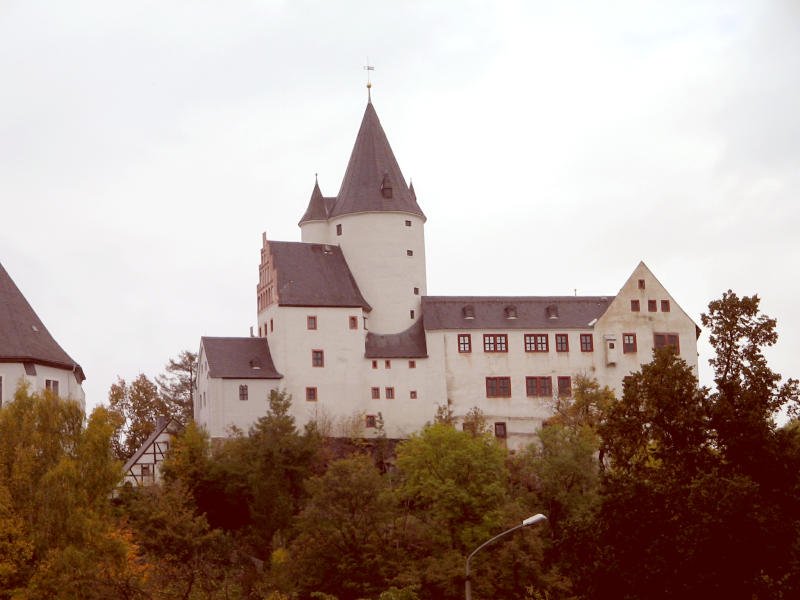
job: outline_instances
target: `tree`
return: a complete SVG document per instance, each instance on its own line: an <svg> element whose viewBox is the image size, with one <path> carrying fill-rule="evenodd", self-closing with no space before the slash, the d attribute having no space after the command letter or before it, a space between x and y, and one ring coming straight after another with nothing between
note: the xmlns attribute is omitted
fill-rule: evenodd
<svg viewBox="0 0 800 600"><path fill-rule="evenodd" d="M155 429L158 419L171 417L170 407L165 399L159 394L157 386L145 374L141 374L129 384L124 379L118 378L117 382L110 387L109 394L109 408L120 417L120 423L113 437L112 444L115 456L122 461L130 458Z"/></svg>
<svg viewBox="0 0 800 600"><path fill-rule="evenodd" d="M193 418L194 398L194 391L196 380L198 358L196 353L184 350L175 358L171 358L165 367L166 373L156 376L156 382L161 396L169 408L171 414L185 424Z"/></svg>

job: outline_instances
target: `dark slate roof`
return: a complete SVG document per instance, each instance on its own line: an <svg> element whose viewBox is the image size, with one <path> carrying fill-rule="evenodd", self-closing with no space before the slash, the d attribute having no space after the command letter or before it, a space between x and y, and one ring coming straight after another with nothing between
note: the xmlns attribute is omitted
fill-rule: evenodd
<svg viewBox="0 0 800 600"><path fill-rule="evenodd" d="M329 217L361 212L397 211L415 214L424 218L424 214L419 207L404 178L373 105L368 102L348 165L335 203ZM383 195L382 187L390 186L392 191L390 199Z"/></svg>
<svg viewBox="0 0 800 600"><path fill-rule="evenodd" d="M324 197L321 192L317 181L315 185L307 208L298 225L311 221L326 221L332 208L336 201L336 197Z"/></svg>
<svg viewBox="0 0 800 600"><path fill-rule="evenodd" d="M209 367L209 376L226 379L279 379L283 377L274 367L266 337L202 337L201 341Z"/></svg>
<svg viewBox="0 0 800 600"><path fill-rule="evenodd" d="M589 328L609 307L615 296L591 296L492 297L458 296L428 296L422 298L422 312L426 330L456 329L546 329ZM475 315L472 319L464 318L470 314ZM517 318L508 318L515 314Z"/></svg>
<svg viewBox="0 0 800 600"><path fill-rule="evenodd" d="M74 371L79 384L85 379L82 369L57 343L22 294L2 265L0 263L0 362L30 362Z"/></svg>
<svg viewBox="0 0 800 600"><path fill-rule="evenodd" d="M387 334L383 335L368 333L366 339L365 358L424 358L428 356L424 329L422 320L418 320L415 324L403 332L396 334Z"/></svg>
<svg viewBox="0 0 800 600"><path fill-rule="evenodd" d="M368 311L372 309L362 295L351 273L340 247L331 245L316 244L297 242L281 242L269 241L268 246L277 275L277 299L280 306L359 307Z"/></svg>

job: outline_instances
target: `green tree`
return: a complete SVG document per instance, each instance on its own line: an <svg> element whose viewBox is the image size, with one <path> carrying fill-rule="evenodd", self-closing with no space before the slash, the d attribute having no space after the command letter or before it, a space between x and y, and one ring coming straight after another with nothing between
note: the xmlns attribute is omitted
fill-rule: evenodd
<svg viewBox="0 0 800 600"><path fill-rule="evenodd" d="M196 379L198 358L196 353L184 350L175 358L170 358L165 368L166 372L156 377L159 393L166 403L171 414L185 424L193 419L194 397L194 390Z"/></svg>

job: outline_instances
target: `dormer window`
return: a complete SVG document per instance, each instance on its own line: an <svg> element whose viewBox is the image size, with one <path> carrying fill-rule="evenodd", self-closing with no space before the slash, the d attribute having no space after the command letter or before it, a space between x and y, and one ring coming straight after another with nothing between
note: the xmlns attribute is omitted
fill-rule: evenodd
<svg viewBox="0 0 800 600"><path fill-rule="evenodd" d="M261 368L260 361L256 358L254 358L249 361L249 365L252 369L256 370L260 370Z"/></svg>
<svg viewBox="0 0 800 600"><path fill-rule="evenodd" d="M385 173L381 185L381 193L384 198L389 199L393 198L392 187L391 182L389 178L388 173Z"/></svg>
<svg viewBox="0 0 800 600"><path fill-rule="evenodd" d="M510 306L506 306L504 310L504 314L506 319L517 319L517 310L516 306L512 305L508 305Z"/></svg>
<svg viewBox="0 0 800 600"><path fill-rule="evenodd" d="M558 306L554 304L546 306L546 316L548 320L555 320L559 318Z"/></svg>
<svg viewBox="0 0 800 600"><path fill-rule="evenodd" d="M465 305L462 309L462 315L464 319L471 320L475 319L475 313L473 305Z"/></svg>

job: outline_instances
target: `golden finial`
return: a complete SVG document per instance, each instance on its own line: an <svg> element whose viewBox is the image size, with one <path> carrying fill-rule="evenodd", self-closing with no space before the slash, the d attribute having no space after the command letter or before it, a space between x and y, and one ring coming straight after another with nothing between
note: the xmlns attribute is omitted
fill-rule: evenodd
<svg viewBox="0 0 800 600"><path fill-rule="evenodd" d="M366 86L368 91L368 101L371 102L371 88L372 86L370 76L370 71L374 71L374 66L370 65L368 57L367 58L367 64L363 67L366 72L367 70L367 82Z"/></svg>

